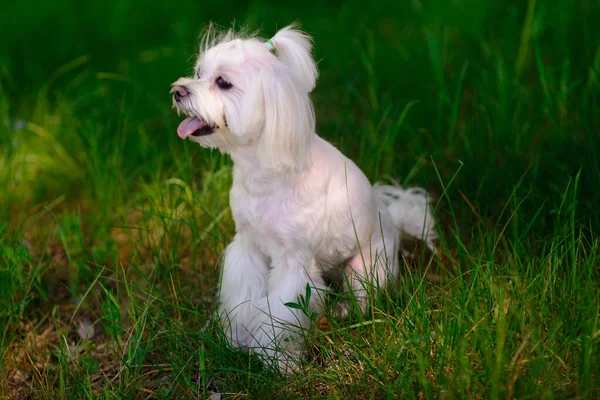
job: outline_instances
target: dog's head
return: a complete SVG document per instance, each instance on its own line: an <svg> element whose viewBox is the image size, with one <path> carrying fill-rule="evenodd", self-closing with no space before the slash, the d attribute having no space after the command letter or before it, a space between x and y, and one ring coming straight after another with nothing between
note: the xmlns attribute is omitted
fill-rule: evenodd
<svg viewBox="0 0 600 400"><path fill-rule="evenodd" d="M289 26L280 30L272 39L265 41L252 36L243 38L231 32L215 37L209 32L203 41L193 77L181 78L174 82L172 90L174 106L179 111L189 116L178 126L177 133L183 139L188 138L206 147L217 148L226 153L232 153L244 149L255 151L264 168L303 170L309 161L308 145L315 131L315 118L309 94L314 87L318 72L311 54L312 41L310 37L293 26Z"/></svg>

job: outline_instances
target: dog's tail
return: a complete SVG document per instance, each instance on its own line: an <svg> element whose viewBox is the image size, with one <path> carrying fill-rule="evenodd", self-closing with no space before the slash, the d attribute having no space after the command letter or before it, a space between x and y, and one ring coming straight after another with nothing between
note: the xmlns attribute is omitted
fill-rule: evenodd
<svg viewBox="0 0 600 400"><path fill-rule="evenodd" d="M436 225L431 208L431 203L433 200L425 190L421 188L412 188L404 189L397 185L396 186L375 184L374 189L377 197L384 203L388 210L395 225L401 230L403 239L419 240L426 244L429 249L436 254L436 250L433 243L438 237L435 225Z"/></svg>

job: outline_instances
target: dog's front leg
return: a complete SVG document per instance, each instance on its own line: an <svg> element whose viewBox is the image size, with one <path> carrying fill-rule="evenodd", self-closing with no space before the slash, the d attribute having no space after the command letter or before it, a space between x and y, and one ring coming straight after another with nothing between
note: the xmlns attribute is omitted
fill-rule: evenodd
<svg viewBox="0 0 600 400"><path fill-rule="evenodd" d="M295 254L291 255L287 254L273 259L272 271L268 281L268 295L256 303L251 323L251 350L263 357L268 364L274 360L282 373L289 373L296 369L297 365L304 353L304 337L310 325L310 313L322 311L324 291L325 286L323 282L319 268L313 258ZM300 305L303 309L287 306L286 303L294 303ZM306 290L308 284L310 288L310 301L306 297Z"/></svg>
<svg viewBox="0 0 600 400"><path fill-rule="evenodd" d="M251 235L238 233L227 247L222 272L219 300L219 309L222 326L226 337L233 346L247 348L249 343L249 330L251 315L256 302L260 299L264 299L267 293L268 259L258 248Z"/></svg>

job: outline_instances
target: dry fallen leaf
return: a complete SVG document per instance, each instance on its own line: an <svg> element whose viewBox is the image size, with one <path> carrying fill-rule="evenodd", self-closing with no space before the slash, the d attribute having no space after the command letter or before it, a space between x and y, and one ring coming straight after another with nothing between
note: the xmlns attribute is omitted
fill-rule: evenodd
<svg viewBox="0 0 600 400"><path fill-rule="evenodd" d="M90 340L94 337L95 333L95 331L94 327L90 321L88 320L80 320L77 328L77 332L80 338L84 339L85 340Z"/></svg>
<svg viewBox="0 0 600 400"><path fill-rule="evenodd" d="M221 398L221 393L216 392L212 392L208 398L208 400L220 400Z"/></svg>

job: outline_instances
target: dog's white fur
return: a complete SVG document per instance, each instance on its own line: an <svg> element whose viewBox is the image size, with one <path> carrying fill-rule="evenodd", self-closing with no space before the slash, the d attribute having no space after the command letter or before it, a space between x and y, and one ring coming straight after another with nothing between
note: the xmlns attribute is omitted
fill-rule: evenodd
<svg viewBox="0 0 600 400"><path fill-rule="evenodd" d="M397 276L401 235L421 239L434 251L432 241L437 239L427 193L421 189L404 190L396 186L372 186L358 167L334 147L315 134L315 117L309 94L315 86L318 72L311 54L312 38L291 25L280 30L271 40L276 44L275 54L256 36L241 37L231 32L204 40L193 77L181 78L174 83L174 88L185 87L187 95L174 102L177 110L216 126L211 135L188 138L206 147L217 148L231 156L234 162L230 203L237 233L225 253L220 293L220 310L226 335L232 345L248 349L277 362L282 371L293 370L302 352L302 330L311 323L303 311L285 306L289 302L298 302L308 283L312 289L311 311L321 312L323 305L324 274L339 266L345 266L345 290L351 291L360 307L365 310L368 284L383 287L388 280ZM218 76L227 79L234 87L222 90L216 83ZM337 307L341 318L347 315L347 305Z"/></svg>

